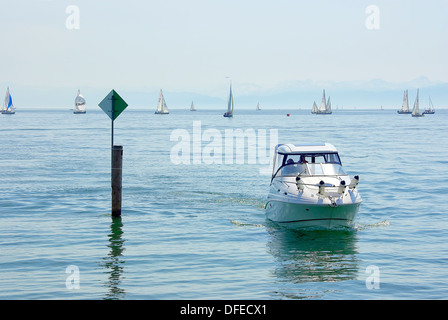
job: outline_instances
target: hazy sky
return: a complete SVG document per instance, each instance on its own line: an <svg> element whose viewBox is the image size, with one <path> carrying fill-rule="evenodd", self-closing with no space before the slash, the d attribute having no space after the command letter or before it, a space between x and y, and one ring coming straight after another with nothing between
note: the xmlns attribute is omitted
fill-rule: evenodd
<svg viewBox="0 0 448 320"><path fill-rule="evenodd" d="M433 81L448 82L448 0L413 1L403 0L300 1L296 0L168 0L157 1L117 0L0 0L2 11L0 22L0 82L19 85L59 87L81 87L141 89L163 88L167 90L188 91L208 94L219 90L231 80L247 88L274 87L293 80L331 81L351 81L377 79L395 82L408 81L423 75ZM371 4L378 10L365 12ZM66 11L73 4L76 10Z"/></svg>

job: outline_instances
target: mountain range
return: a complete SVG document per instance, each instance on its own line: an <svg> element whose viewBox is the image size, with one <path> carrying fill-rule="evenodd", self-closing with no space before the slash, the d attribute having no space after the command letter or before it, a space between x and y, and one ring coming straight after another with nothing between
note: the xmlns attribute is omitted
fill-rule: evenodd
<svg viewBox="0 0 448 320"><path fill-rule="evenodd" d="M420 105L425 107L430 96L435 108L448 108L448 83L431 81L425 77L420 77L407 82L396 83L378 79L367 81L345 81L341 82L302 80L284 82L270 87L264 87L249 83L232 82L232 89L234 98L235 108L248 109L254 109L259 102L262 109L289 108L311 109L314 101L319 105L322 97L322 92L325 88L327 100L331 96L332 108L344 108L375 109L380 107L397 109L401 107L403 96L403 91L407 89L409 93L409 103L412 107L418 87L420 91ZM135 109L147 109L152 110L156 108L160 89L99 88L85 87L76 88L58 87L51 88L34 86L13 85L2 83L1 88L9 86L16 107L25 109L48 108L71 109L78 89L80 89L87 101L88 108L96 107L101 100L109 93L111 89L115 89L126 102ZM193 100L197 109L226 109L229 87L222 87L222 94L200 93L163 90L166 103L170 109L188 109Z"/></svg>

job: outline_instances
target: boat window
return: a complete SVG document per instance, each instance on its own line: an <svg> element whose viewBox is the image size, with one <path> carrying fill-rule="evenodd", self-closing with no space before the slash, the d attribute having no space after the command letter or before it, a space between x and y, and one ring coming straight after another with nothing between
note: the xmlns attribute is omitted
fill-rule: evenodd
<svg viewBox="0 0 448 320"><path fill-rule="evenodd" d="M323 175L324 173L320 164L321 163L309 163L308 166L310 170L310 175Z"/></svg>
<svg viewBox="0 0 448 320"><path fill-rule="evenodd" d="M314 175L341 175L345 174L341 166L339 155L336 153L302 153L298 154L279 154L275 165L274 176L278 174L285 176L295 176L299 174Z"/></svg>
<svg viewBox="0 0 448 320"><path fill-rule="evenodd" d="M329 163L309 163L308 166L310 172L308 173L311 175L346 175L346 174L341 165L337 164Z"/></svg>
<svg viewBox="0 0 448 320"><path fill-rule="evenodd" d="M314 155L312 156L311 157L311 163L324 163L326 162L324 156L325 155Z"/></svg>
<svg viewBox="0 0 448 320"><path fill-rule="evenodd" d="M326 162L329 163L336 163L341 164L340 159L337 153L330 153L325 155L326 159Z"/></svg>
<svg viewBox="0 0 448 320"><path fill-rule="evenodd" d="M284 176L297 176L298 174L302 174L306 172L306 164L294 163L289 163L282 167L281 171L281 175Z"/></svg>
<svg viewBox="0 0 448 320"><path fill-rule="evenodd" d="M321 164L322 168L323 171L325 175L347 175L340 164L326 163L325 164Z"/></svg>

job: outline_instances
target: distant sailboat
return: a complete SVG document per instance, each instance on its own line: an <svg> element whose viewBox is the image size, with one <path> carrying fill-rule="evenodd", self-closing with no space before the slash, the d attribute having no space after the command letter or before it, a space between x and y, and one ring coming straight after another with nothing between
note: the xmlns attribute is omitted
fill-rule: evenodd
<svg viewBox="0 0 448 320"><path fill-rule="evenodd" d="M423 113L424 114L434 114L435 112L434 107L432 103L430 96L429 98L429 105L425 110Z"/></svg>
<svg viewBox="0 0 448 320"><path fill-rule="evenodd" d="M194 108L193 100L190 107L190 111L196 111L195 106Z"/></svg>
<svg viewBox="0 0 448 320"><path fill-rule="evenodd" d="M257 111L261 110L259 103L258 102L256 109Z"/></svg>
<svg viewBox="0 0 448 320"><path fill-rule="evenodd" d="M74 114L85 114L86 112L86 101L82 95L81 96L80 91L79 89L76 97L75 100L75 107L73 111Z"/></svg>
<svg viewBox="0 0 448 320"><path fill-rule="evenodd" d="M161 89L160 91L159 100L158 102L157 109L155 112L155 114L169 114L169 113L163 94Z"/></svg>
<svg viewBox="0 0 448 320"><path fill-rule="evenodd" d="M332 114L330 98L329 96L328 101L326 100L325 93L325 88L323 91L323 94L320 106L317 109L317 106L315 102L314 101L312 112L314 114Z"/></svg>
<svg viewBox="0 0 448 320"><path fill-rule="evenodd" d="M314 101L312 109L312 114L314 114L318 113L318 108L316 102Z"/></svg>
<svg viewBox="0 0 448 320"><path fill-rule="evenodd" d="M409 114L413 112L409 110L408 95L408 90L405 90L404 93L402 106L401 110L397 110L397 113L400 114Z"/></svg>
<svg viewBox="0 0 448 320"><path fill-rule="evenodd" d="M230 86L230 91L228 103L228 107L227 112L226 112L222 115L225 117L233 117L233 110L234 108L233 97L231 83Z"/></svg>
<svg viewBox="0 0 448 320"><path fill-rule="evenodd" d="M15 114L15 106L13 105L12 98L9 91L9 87L8 87L6 92L4 104L2 110L1 114Z"/></svg>
<svg viewBox="0 0 448 320"><path fill-rule="evenodd" d="M419 89L417 89L417 94L416 99L414 103L414 106L412 112L412 117L423 117L424 115L425 114L420 114L419 107Z"/></svg>

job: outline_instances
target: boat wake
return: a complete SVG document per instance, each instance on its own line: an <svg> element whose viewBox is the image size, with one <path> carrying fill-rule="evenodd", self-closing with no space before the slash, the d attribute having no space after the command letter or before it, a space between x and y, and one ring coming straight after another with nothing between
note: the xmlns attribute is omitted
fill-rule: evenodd
<svg viewBox="0 0 448 320"><path fill-rule="evenodd" d="M384 220L376 223L368 224L359 224L359 223L354 226L354 230L355 229L359 231L367 229L383 227L386 227L390 225L390 223L388 220Z"/></svg>
<svg viewBox="0 0 448 320"><path fill-rule="evenodd" d="M230 224L231 223L237 226L244 227L253 227L262 228L266 227L265 225L261 224L252 223L242 222L235 220L230 220Z"/></svg>

